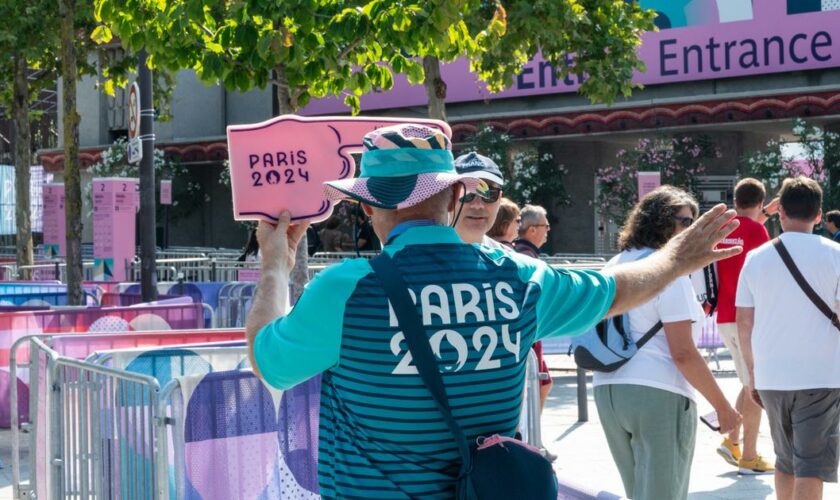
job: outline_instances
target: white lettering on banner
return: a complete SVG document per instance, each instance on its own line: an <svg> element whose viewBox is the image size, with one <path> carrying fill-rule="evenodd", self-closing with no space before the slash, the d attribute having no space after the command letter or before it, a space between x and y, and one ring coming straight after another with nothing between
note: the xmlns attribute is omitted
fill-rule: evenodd
<svg viewBox="0 0 840 500"><path fill-rule="evenodd" d="M725 239L721 240L721 244L737 246L738 245L743 245L745 241L741 238L723 238Z"/></svg>

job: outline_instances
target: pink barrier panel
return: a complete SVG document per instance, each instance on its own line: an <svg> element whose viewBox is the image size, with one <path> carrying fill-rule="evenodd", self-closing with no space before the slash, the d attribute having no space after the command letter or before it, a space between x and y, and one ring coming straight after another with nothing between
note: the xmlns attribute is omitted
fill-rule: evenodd
<svg viewBox="0 0 840 500"><path fill-rule="evenodd" d="M96 308L8 313L0 313L0 368L9 367L10 347L21 337L34 334L106 332L181 330L192 330L201 329L204 325L204 312L201 304L178 305L120 308ZM8 371L0 369L0 427L7 428L10 424L10 375Z"/></svg>
<svg viewBox="0 0 840 500"><path fill-rule="evenodd" d="M193 330L162 332L125 332L106 334L64 335L53 337L50 341L51 346L58 354L76 359L84 359L96 351L119 349L130 349L142 347L152 347L188 344L218 343L245 340L245 333L243 329L220 329L216 330ZM8 427L10 423L10 372L0 370L0 427ZM19 410L19 422L29 421L29 387L18 378ZM28 363L29 359L28 345L18 348L18 363ZM3 415L4 408L8 408L9 415Z"/></svg>
<svg viewBox="0 0 840 500"><path fill-rule="evenodd" d="M133 306L143 303L142 295L138 294L126 293L104 292L100 300L100 306L107 307ZM159 295L158 300L146 304L155 305L170 304L174 303L181 304L187 304L195 302L191 297L185 297L190 300L175 302L164 302L173 299L179 299L185 296L168 295Z"/></svg>
<svg viewBox="0 0 840 500"><path fill-rule="evenodd" d="M201 304L114 308L96 308L9 313L0 314L0 367L9 366L9 349L16 340L24 335L39 334L138 331L149 331L199 329L204 326L204 312Z"/></svg>
<svg viewBox="0 0 840 500"><path fill-rule="evenodd" d="M126 349L187 344L193 344L244 340L245 334L244 329L222 329L220 330L203 330L168 332L140 332L134 333L74 335L54 337L51 342L52 348L59 354L77 359L84 359L92 353L98 351L118 349Z"/></svg>
<svg viewBox="0 0 840 500"><path fill-rule="evenodd" d="M701 336L697 344L698 349L716 349L725 347L717 329L716 314L709 317L706 316L704 325L702 329Z"/></svg>

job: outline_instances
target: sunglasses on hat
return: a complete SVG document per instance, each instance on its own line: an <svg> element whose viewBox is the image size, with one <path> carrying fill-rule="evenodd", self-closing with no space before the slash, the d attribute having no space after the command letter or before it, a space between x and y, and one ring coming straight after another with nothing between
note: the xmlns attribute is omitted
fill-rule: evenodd
<svg viewBox="0 0 840 500"><path fill-rule="evenodd" d="M498 188L489 188L481 192L469 193L461 197L459 201L462 203L471 203L477 196L486 203L493 203L499 200L502 190Z"/></svg>

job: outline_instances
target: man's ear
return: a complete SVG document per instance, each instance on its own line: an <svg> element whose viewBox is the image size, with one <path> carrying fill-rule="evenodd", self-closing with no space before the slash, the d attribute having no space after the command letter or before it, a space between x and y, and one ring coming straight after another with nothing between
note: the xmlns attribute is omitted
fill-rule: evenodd
<svg viewBox="0 0 840 500"><path fill-rule="evenodd" d="M448 212L454 212L456 209L462 196L462 192L464 191L464 187L462 183L457 183L452 185L450 189L452 194L447 208Z"/></svg>
<svg viewBox="0 0 840 500"><path fill-rule="evenodd" d="M814 225L818 225L821 222L823 214L822 209L820 209L813 223Z"/></svg>
<svg viewBox="0 0 840 500"><path fill-rule="evenodd" d="M372 208L370 205L363 203L360 202L360 204L364 213L369 217L372 215Z"/></svg>

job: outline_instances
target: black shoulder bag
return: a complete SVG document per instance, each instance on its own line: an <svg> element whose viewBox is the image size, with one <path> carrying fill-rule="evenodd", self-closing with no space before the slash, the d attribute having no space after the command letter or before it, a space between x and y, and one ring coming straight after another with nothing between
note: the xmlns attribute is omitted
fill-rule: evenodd
<svg viewBox="0 0 840 500"><path fill-rule="evenodd" d="M551 464L538 450L512 438L495 435L476 439L476 443L470 444L452 414L442 377L415 305L409 295L407 286L390 257L384 252L370 261L376 277L385 290L402 329L419 374L432 396L439 410L456 441L462 461L456 484L456 500L522 499L545 500L556 500L558 493L558 483Z"/></svg>
<svg viewBox="0 0 840 500"><path fill-rule="evenodd" d="M824 302L805 279L799 270L780 238L774 238L773 244L789 271L802 290L816 307L829 319L833 326L840 331L840 319L835 311Z"/></svg>

